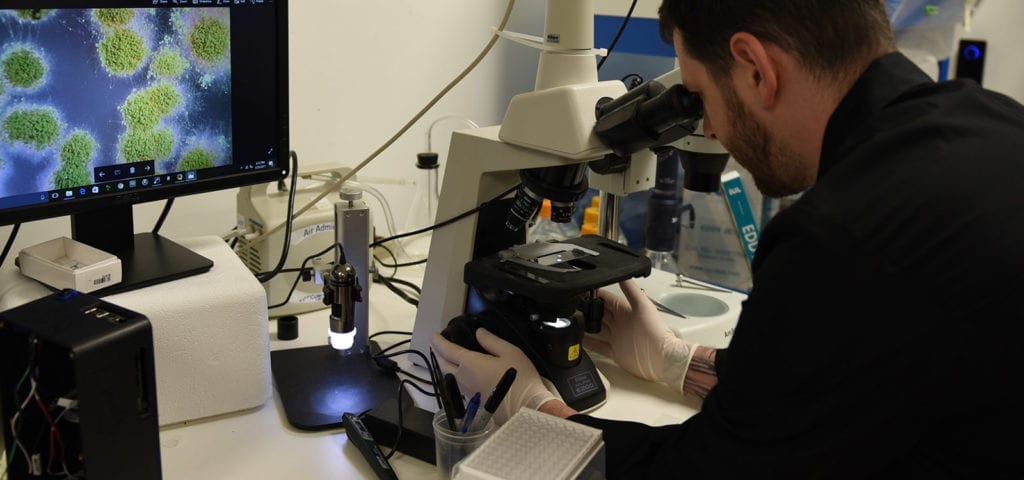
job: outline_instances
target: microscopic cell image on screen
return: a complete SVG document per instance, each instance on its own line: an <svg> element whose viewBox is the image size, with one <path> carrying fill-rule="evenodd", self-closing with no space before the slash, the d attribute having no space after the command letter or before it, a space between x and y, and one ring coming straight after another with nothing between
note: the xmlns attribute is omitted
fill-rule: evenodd
<svg viewBox="0 0 1024 480"><path fill-rule="evenodd" d="M105 9L34 9L0 10L0 197L68 188L104 182L110 166L146 165L155 174L183 172L230 164L232 159L230 14L228 8L113 8Z"/></svg>

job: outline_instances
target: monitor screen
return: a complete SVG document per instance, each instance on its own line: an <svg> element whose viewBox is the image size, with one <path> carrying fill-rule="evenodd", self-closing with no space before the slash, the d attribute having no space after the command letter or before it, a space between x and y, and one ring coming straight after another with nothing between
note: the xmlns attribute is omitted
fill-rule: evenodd
<svg viewBox="0 0 1024 480"><path fill-rule="evenodd" d="M177 258L159 258L178 246L156 235L132 232L131 204L281 179L288 174L287 41L287 1L277 0L0 0L0 226L69 214L75 239L120 256L125 276L144 265L181 263ZM213 263L201 258L185 272L149 272L159 276L111 289L119 291L205 270Z"/></svg>

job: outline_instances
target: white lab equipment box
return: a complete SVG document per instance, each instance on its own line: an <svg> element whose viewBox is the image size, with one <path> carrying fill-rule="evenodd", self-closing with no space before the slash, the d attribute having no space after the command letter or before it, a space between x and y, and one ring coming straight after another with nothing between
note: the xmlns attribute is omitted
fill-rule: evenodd
<svg viewBox="0 0 1024 480"><path fill-rule="evenodd" d="M85 293L91 292L120 282L122 277L121 261L112 254L66 237L59 237L21 250L18 257L18 266L23 274L57 289L69 288Z"/></svg>

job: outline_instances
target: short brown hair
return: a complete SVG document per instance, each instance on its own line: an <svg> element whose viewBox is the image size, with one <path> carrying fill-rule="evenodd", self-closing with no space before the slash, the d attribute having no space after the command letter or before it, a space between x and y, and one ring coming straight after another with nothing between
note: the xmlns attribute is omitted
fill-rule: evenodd
<svg viewBox="0 0 1024 480"><path fill-rule="evenodd" d="M884 0L664 0L659 10L659 19L662 39L671 44L673 31L679 28L688 54L706 67L714 78L721 79L731 71L733 60L730 50L730 40L735 33L747 32L768 43L776 45L792 53L817 78L835 80L859 72L863 62L896 48Z"/></svg>

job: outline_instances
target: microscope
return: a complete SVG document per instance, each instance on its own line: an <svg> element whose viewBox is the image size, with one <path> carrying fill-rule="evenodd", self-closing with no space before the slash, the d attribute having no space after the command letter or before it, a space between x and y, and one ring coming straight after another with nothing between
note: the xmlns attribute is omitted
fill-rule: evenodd
<svg viewBox="0 0 1024 480"><path fill-rule="evenodd" d="M480 207L479 213L434 231L412 338L412 349L427 351L432 333L444 331L454 342L479 350L472 333L480 325L523 349L570 407L583 412L604 403L607 394L596 370L580 343L585 332L599 332L603 310L595 290L626 279L650 275L650 261L642 254L601 236L585 236L556 243L525 244L524 225L530 220L545 197L552 202L552 221L569 221L577 200L592 186L605 193L619 196L651 188L657 159L651 149L681 145L695 154L687 156L717 181L729 156L724 150L714 153L699 134L703 108L699 98L680 85L678 70L627 92L622 81L597 81L596 56L604 53L592 48L594 0L548 0L543 38L530 41L517 34L504 36L541 49L535 91L513 96L501 125L453 132L437 215L441 221ZM497 200L501 193L514 189L514 198Z"/></svg>

